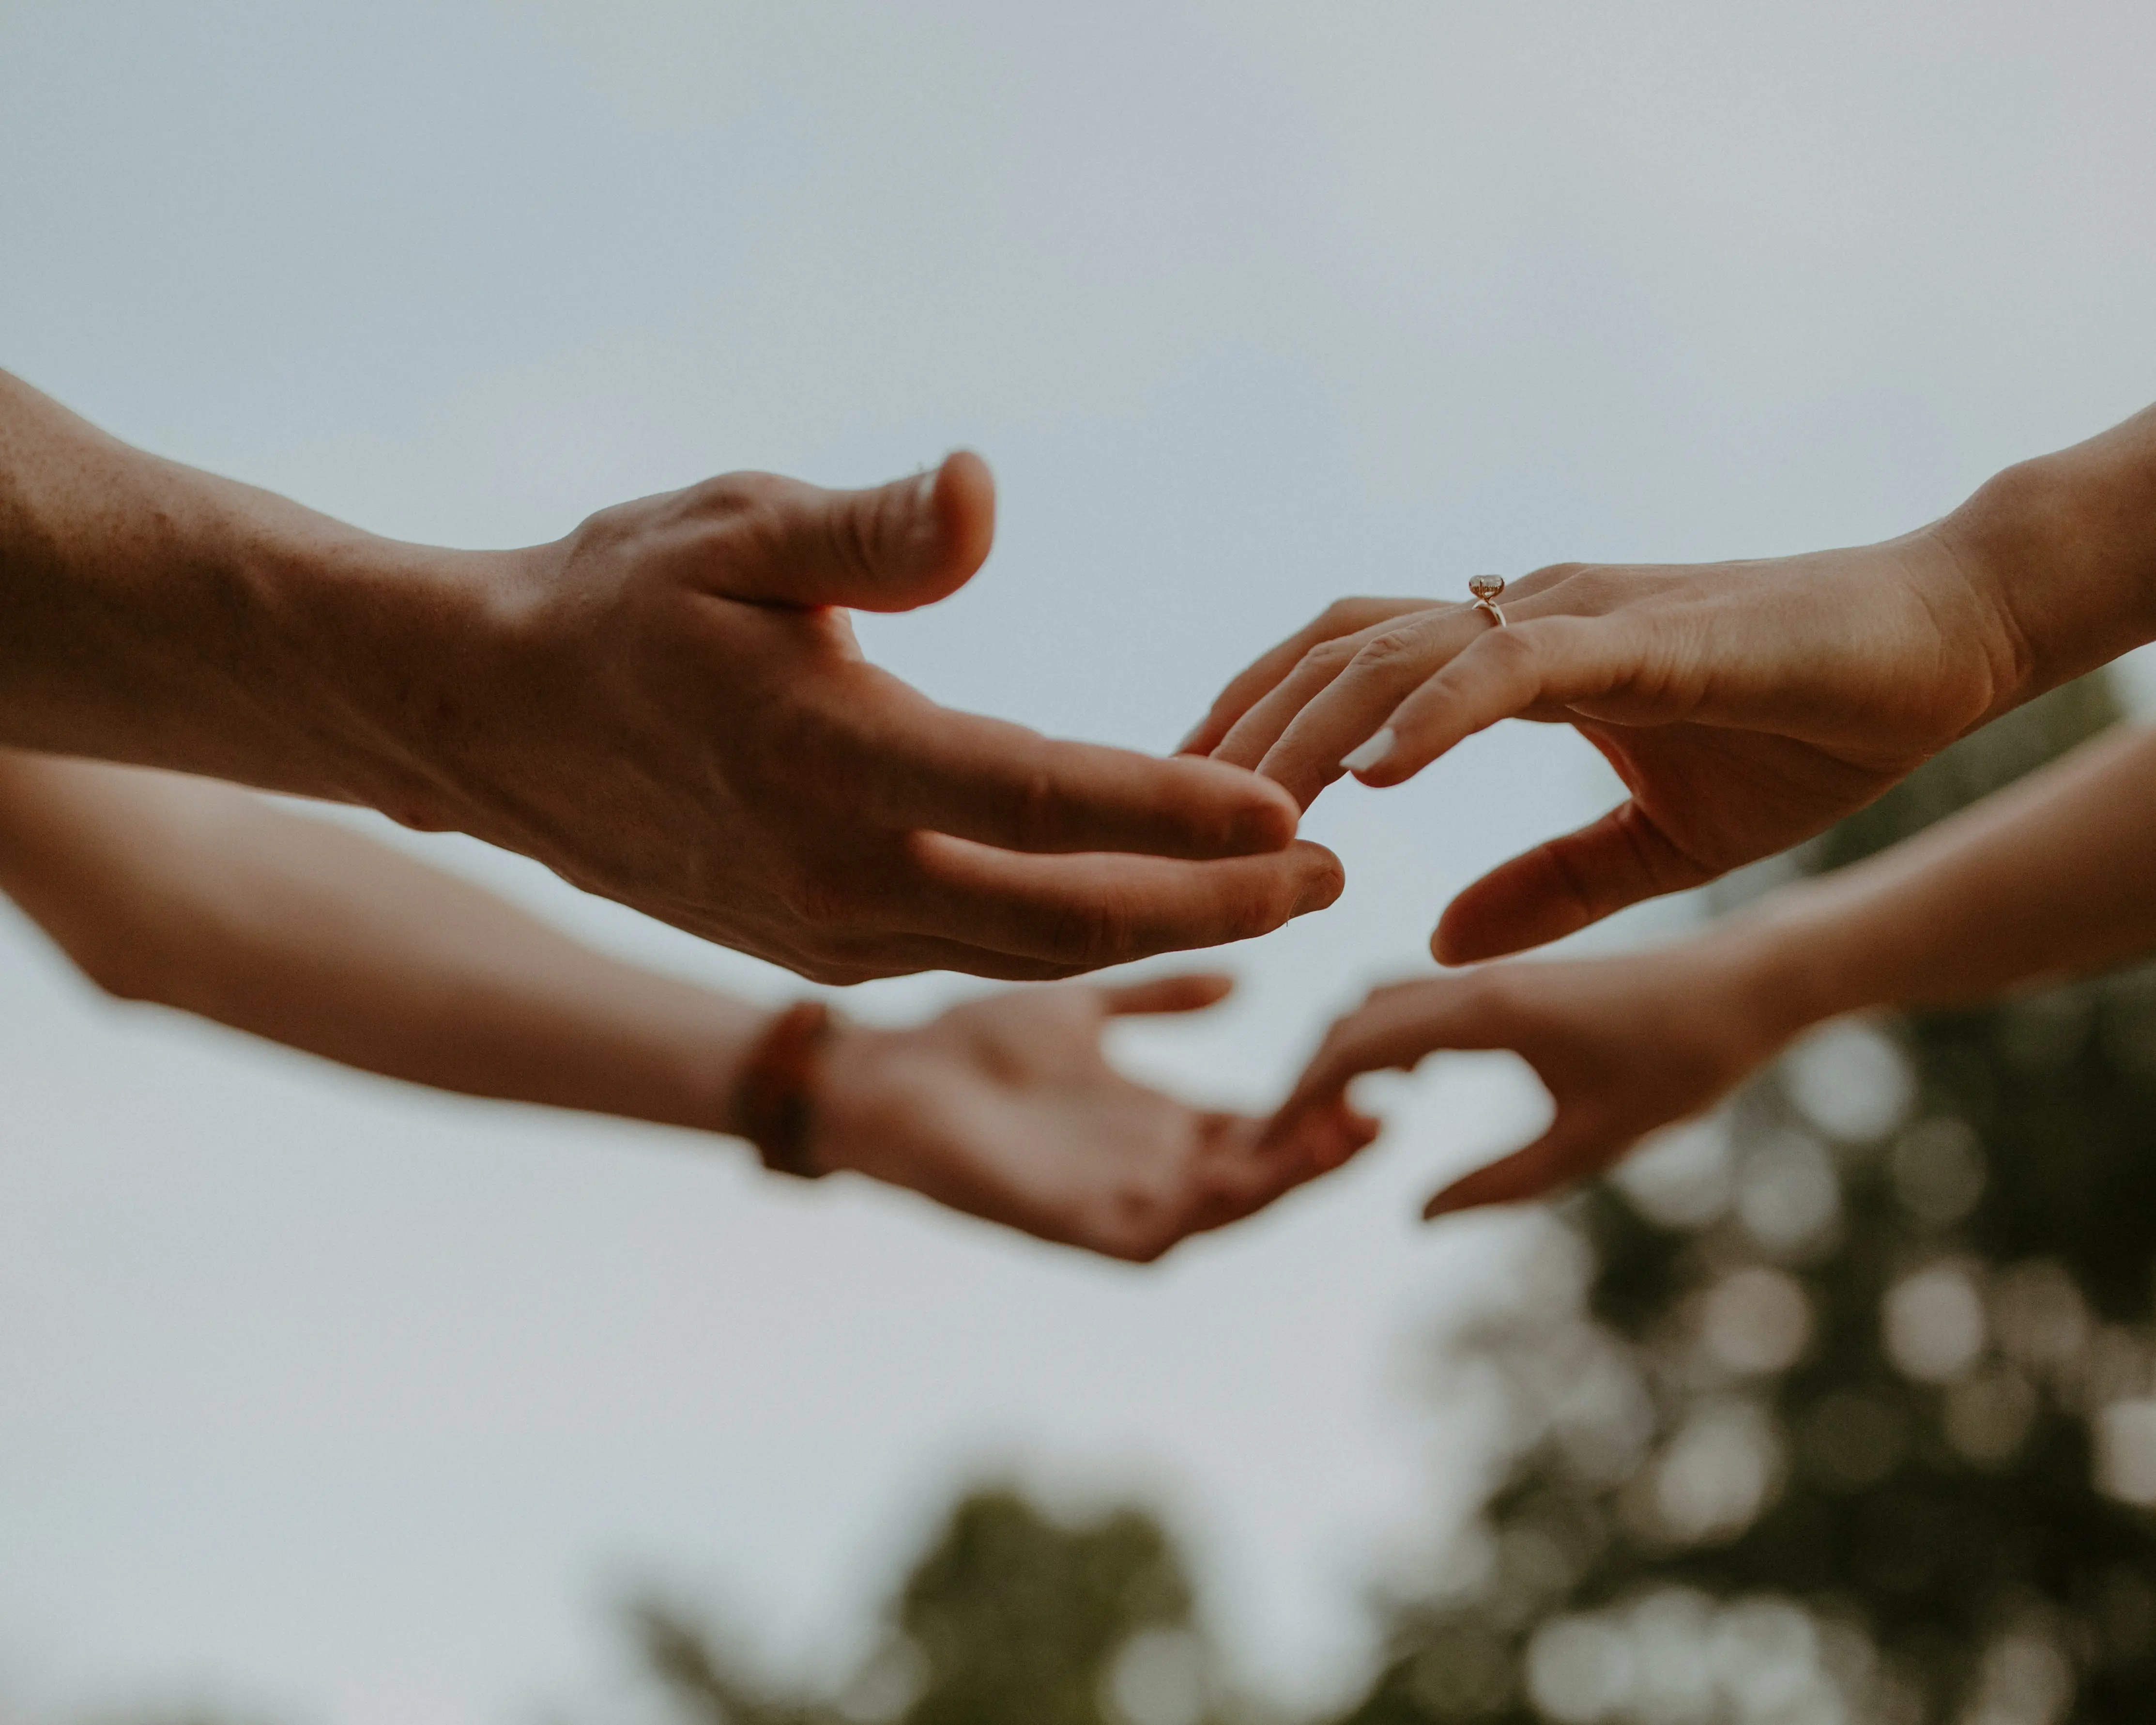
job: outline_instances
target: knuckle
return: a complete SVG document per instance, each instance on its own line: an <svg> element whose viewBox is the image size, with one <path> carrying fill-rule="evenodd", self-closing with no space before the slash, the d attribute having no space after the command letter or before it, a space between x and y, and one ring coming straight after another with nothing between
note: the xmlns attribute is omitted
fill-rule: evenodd
<svg viewBox="0 0 2156 1725"><path fill-rule="evenodd" d="M1566 615L1599 615L1614 609L1636 591L1635 583L1616 568L1604 565L1572 564L1562 566L1561 584Z"/></svg>
<svg viewBox="0 0 2156 1725"><path fill-rule="evenodd" d="M1424 655L1428 644L1428 633L1418 624L1410 624L1383 631L1364 644L1355 658L1357 671L1389 674L1400 667L1413 668Z"/></svg>
<svg viewBox="0 0 2156 1725"><path fill-rule="evenodd" d="M1334 638L1318 644L1307 650L1301 662L1301 668L1312 674L1331 679L1355 660L1358 651L1356 643L1346 638Z"/></svg>
<svg viewBox="0 0 2156 1725"><path fill-rule="evenodd" d="M1076 961L1089 969L1133 956L1134 932L1128 909L1118 901L1109 897L1095 897L1065 906L1059 913L1050 935L1057 958Z"/></svg>
<svg viewBox="0 0 2156 1725"><path fill-rule="evenodd" d="M689 488L688 499L699 512L723 518L764 513L778 514L787 484L777 475L762 471L737 471L714 476Z"/></svg>
<svg viewBox="0 0 2156 1725"><path fill-rule="evenodd" d="M1469 649L1490 666L1505 673L1516 674L1533 665L1540 649L1531 627L1524 624L1487 632Z"/></svg>
<svg viewBox="0 0 2156 1725"><path fill-rule="evenodd" d="M1060 839L1064 824L1065 805L1061 790L1053 773L1046 766L1036 765L1027 768L1013 790L1009 814L1022 849L1047 849Z"/></svg>
<svg viewBox="0 0 2156 1725"><path fill-rule="evenodd" d="M874 534L866 510L855 506L843 506L823 511L822 531L825 547L833 566L864 582L875 578L878 565Z"/></svg>

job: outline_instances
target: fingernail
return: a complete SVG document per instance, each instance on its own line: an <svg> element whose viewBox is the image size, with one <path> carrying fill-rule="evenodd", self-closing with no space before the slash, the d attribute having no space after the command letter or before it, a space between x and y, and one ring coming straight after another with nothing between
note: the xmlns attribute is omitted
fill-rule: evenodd
<svg viewBox="0 0 2156 1725"><path fill-rule="evenodd" d="M1381 764L1394 751L1398 740L1394 730L1388 726L1381 729L1362 745L1342 758L1341 767L1353 773L1368 771Z"/></svg>
<svg viewBox="0 0 2156 1725"><path fill-rule="evenodd" d="M1301 889L1290 912L1290 920L1327 908L1337 901L1345 883L1328 870L1318 878L1309 882Z"/></svg>

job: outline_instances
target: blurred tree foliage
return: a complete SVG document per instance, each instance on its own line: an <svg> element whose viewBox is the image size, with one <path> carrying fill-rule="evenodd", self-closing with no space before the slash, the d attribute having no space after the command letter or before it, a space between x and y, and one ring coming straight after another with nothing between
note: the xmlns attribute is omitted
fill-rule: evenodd
<svg viewBox="0 0 2156 1725"><path fill-rule="evenodd" d="M1882 1032L1834 1026L1799 1047L1713 1122L1674 1133L1560 1210L1517 1301L1455 1329L1440 1344L1440 1371L1455 1392L1480 1384L1503 1412L1510 1441L1469 1563L1435 1596L1398 1608L1383 1672L1341 1725L1630 1722L1675 1725L2112 1725L2156 1719L2156 970L2143 969L1978 1010L1928 1015ZM1829 869L1870 855L2081 742L2118 716L2104 683L2085 680L1972 736L1810 849L1802 866Z"/></svg>
<svg viewBox="0 0 2156 1725"><path fill-rule="evenodd" d="M647 1661L685 1719L698 1725L860 1725L877 1720L927 1725L1197 1725L1215 1718L1209 1699L1211 1658L1192 1620L1192 1595L1182 1566L1162 1528L1149 1516L1127 1507L1082 1527L1061 1526L1015 1492L995 1488L967 1497L902 1586L887 1639L835 1699L784 1698L744 1672L718 1639L671 1605L649 1600L632 1608L631 1624Z"/></svg>

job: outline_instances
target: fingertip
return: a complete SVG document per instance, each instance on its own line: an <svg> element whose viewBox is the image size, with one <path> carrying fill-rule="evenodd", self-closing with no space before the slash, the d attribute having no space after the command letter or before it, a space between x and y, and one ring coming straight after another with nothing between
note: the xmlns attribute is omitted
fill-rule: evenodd
<svg viewBox="0 0 2156 1725"><path fill-rule="evenodd" d="M1477 1170L1435 1193L1425 1204L1421 1215L1425 1222L1436 1220L1445 1216L1493 1204L1514 1201L1524 1194L1505 1189L1486 1178L1492 1171L1486 1168Z"/></svg>
<svg viewBox="0 0 2156 1725"><path fill-rule="evenodd" d="M1397 732L1389 725L1383 727L1341 758L1339 767L1360 778L1379 769L1393 753L1398 743Z"/></svg>
<svg viewBox="0 0 2156 1725"><path fill-rule="evenodd" d="M1218 1004L1233 993L1237 985L1236 978L1219 973L1200 973L1188 978L1194 1004L1194 1009L1200 1009Z"/></svg>
<svg viewBox="0 0 2156 1725"><path fill-rule="evenodd" d="M1345 869L1337 856L1325 848L1311 843L1306 848L1315 854L1311 868L1290 914L1291 919L1328 908L1338 901L1345 888Z"/></svg>
<svg viewBox="0 0 2156 1725"><path fill-rule="evenodd" d="M1380 762L1358 769L1350 769L1357 781L1369 789L1393 788L1414 778L1435 757L1399 744Z"/></svg>
<svg viewBox="0 0 2156 1725"><path fill-rule="evenodd" d="M1225 974L1206 973L1168 976L1127 984L1104 986L1101 991L1104 1009L1111 1016L1180 1014L1202 1010L1214 1005L1233 991L1235 979Z"/></svg>
<svg viewBox="0 0 2156 1725"><path fill-rule="evenodd" d="M1476 963L1480 956L1474 942L1464 935L1452 920L1448 911L1431 935L1429 943L1433 959L1442 967L1458 967Z"/></svg>
<svg viewBox="0 0 2156 1725"><path fill-rule="evenodd" d="M1246 842L1253 853L1283 850L1295 840L1303 809L1286 787L1252 773L1247 775L1250 781L1250 803L1240 819L1237 838Z"/></svg>
<svg viewBox="0 0 2156 1725"><path fill-rule="evenodd" d="M1204 757L1209 755L1224 733L1220 732L1209 715L1185 734L1171 752L1172 756Z"/></svg>
<svg viewBox="0 0 2156 1725"><path fill-rule="evenodd" d="M996 521L996 492L993 473L984 459L971 449L961 448L949 454L936 471L931 488L931 507L948 564L961 583L979 569L992 548Z"/></svg>
<svg viewBox="0 0 2156 1725"><path fill-rule="evenodd" d="M1584 910L1537 882L1536 852L1502 865L1461 891L1444 911L1430 941L1432 955L1441 966L1455 967L1481 963L1552 942L1577 932L1594 920Z"/></svg>

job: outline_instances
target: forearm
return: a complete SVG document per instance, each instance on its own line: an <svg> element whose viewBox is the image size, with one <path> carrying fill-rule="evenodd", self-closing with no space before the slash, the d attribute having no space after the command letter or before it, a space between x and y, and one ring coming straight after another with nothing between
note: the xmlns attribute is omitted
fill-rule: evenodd
<svg viewBox="0 0 2156 1725"><path fill-rule="evenodd" d="M22 382L0 372L0 744L186 770L289 792L371 804L422 823L445 803L413 739L455 722L454 691L470 685L478 624L512 564L501 555L449 552L382 540L259 490L151 456L110 438Z"/></svg>
<svg viewBox="0 0 2156 1725"><path fill-rule="evenodd" d="M747 1004L623 963L588 949L479 889L331 824L289 814L242 792L189 779L0 751L0 884L93 978L115 993L186 1010L343 1064L441 1089L719 1131L732 1130L736 1071L764 1015Z"/></svg>
<svg viewBox="0 0 2156 1725"><path fill-rule="evenodd" d="M1985 1000L2021 984L2089 973L2156 950L2156 730L2139 727L2102 737L2041 773L1863 864L1774 896L1704 938L1703 945L1722 974L1757 999L1772 1001L1784 1032L1842 1013L1877 1006L1944 1006Z"/></svg>
<svg viewBox="0 0 2156 1725"><path fill-rule="evenodd" d="M2061 451L2018 464L1999 475L1933 530L1996 608L2019 660L2019 673L1988 717L2156 639L2156 406L2092 438Z"/></svg>

